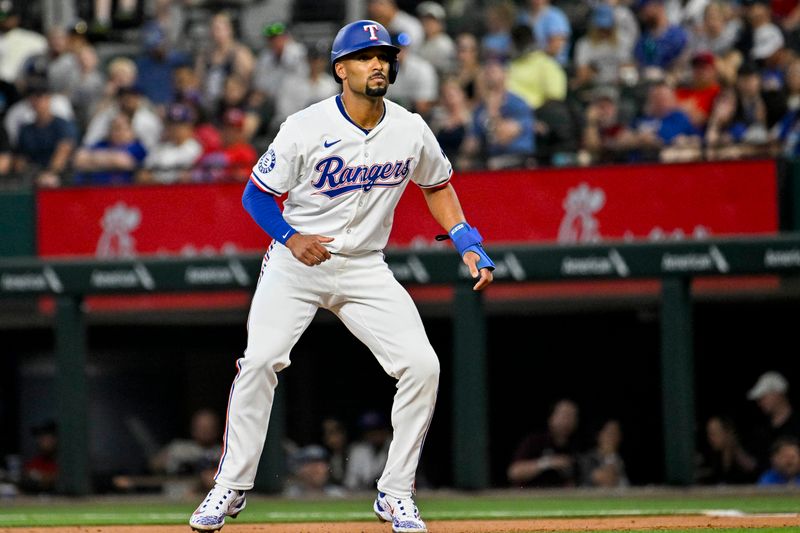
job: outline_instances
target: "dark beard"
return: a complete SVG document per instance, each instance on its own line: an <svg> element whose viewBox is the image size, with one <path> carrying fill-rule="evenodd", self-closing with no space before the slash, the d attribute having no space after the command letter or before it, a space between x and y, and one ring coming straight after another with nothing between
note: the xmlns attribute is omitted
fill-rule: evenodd
<svg viewBox="0 0 800 533"><path fill-rule="evenodd" d="M374 97L384 96L387 92L387 86L381 86L372 88L367 86L365 90L365 93L367 96Z"/></svg>

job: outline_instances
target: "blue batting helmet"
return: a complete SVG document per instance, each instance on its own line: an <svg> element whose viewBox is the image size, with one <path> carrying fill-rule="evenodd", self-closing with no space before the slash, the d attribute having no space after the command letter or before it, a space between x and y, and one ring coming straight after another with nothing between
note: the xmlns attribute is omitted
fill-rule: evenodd
<svg viewBox="0 0 800 533"><path fill-rule="evenodd" d="M335 65L337 61L348 55L368 48L377 47L386 48L394 56L391 62L389 74L389 82L394 83L399 69L399 65L396 56L400 49L393 45L389 32L380 23L370 20L360 20L349 24L340 29L333 42L331 53L331 67L333 75L337 82L343 82L336 74Z"/></svg>

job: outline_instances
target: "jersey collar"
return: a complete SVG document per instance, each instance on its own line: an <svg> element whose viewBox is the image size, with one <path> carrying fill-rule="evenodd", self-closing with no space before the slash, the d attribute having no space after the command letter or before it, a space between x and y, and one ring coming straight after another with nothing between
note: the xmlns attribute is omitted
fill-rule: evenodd
<svg viewBox="0 0 800 533"><path fill-rule="evenodd" d="M341 114L346 120L352 124L366 135L378 127L381 123L386 115L386 105L383 101L383 113L380 119L374 128L368 130L363 128L353 121L346 111L341 98L341 94L337 94L335 98L336 103L339 110Z"/></svg>

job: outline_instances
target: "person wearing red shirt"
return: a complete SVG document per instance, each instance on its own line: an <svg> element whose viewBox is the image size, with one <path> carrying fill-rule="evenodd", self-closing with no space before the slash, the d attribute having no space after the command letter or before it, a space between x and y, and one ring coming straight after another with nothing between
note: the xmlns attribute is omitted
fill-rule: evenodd
<svg viewBox="0 0 800 533"><path fill-rule="evenodd" d="M715 63L715 56L709 52L700 52L695 54L691 61L692 71L691 81L687 86L676 88L676 97L679 105L688 115L693 125L698 128L704 128L713 107L714 102L721 90Z"/></svg>
<svg viewBox="0 0 800 533"><path fill-rule="evenodd" d="M226 111L223 117L223 125L221 133L222 145L219 149L204 154L199 160L193 173L193 181L209 182L236 181L246 182L249 178L250 171L258 159L258 155L252 145L246 140L245 129L245 113L237 108L231 108Z"/></svg>
<svg viewBox="0 0 800 533"><path fill-rule="evenodd" d="M31 433L35 439L37 452L24 463L20 487L23 492L35 494L42 493L50 493L55 491L58 475L57 453L58 443L57 430L55 422L49 421L31 429Z"/></svg>

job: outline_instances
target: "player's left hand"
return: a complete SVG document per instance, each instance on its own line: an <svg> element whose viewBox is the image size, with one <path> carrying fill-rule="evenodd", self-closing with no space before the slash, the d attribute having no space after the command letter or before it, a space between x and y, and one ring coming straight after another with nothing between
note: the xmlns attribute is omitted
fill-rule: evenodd
<svg viewBox="0 0 800 533"><path fill-rule="evenodd" d="M478 269L477 264L480 259L479 255L471 251L465 253L462 259L464 264L468 266L470 273L473 278L479 278L477 282L473 287L473 290L481 290L493 282L493 272L488 268L484 268Z"/></svg>

